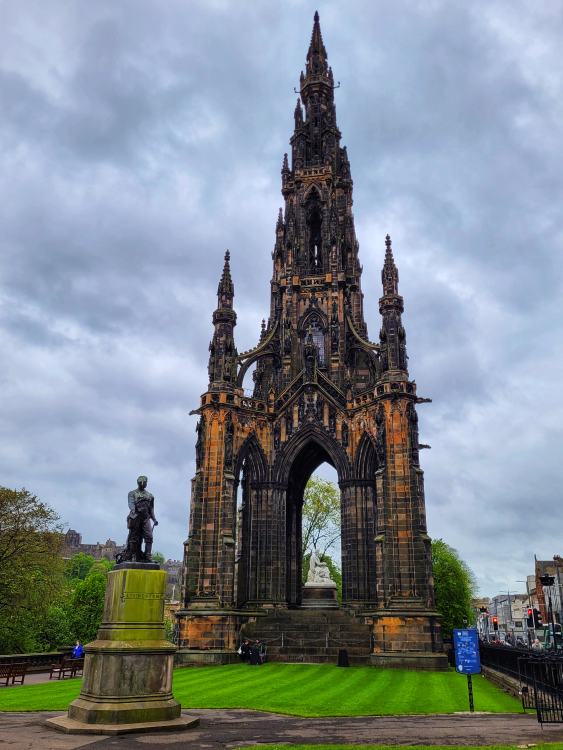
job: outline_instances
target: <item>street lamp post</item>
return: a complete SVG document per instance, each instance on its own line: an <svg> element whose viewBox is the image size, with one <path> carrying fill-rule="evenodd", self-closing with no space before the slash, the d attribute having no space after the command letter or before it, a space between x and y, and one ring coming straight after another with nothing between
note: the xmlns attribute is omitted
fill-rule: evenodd
<svg viewBox="0 0 563 750"><path fill-rule="evenodd" d="M514 628L514 624L513 615L511 595L509 589L507 589L508 601L508 606L509 616L507 624L507 636L508 636L508 630L510 624L511 626L511 633L512 645L516 644ZM511 640L507 637L507 640L510 644Z"/></svg>
<svg viewBox="0 0 563 750"><path fill-rule="evenodd" d="M542 585L543 589L548 588L548 597L549 605L548 603L549 618L551 623L552 633L552 648L555 649L556 648L555 637L555 626L552 603L551 587L554 585L555 577L546 573L539 578L540 582Z"/></svg>

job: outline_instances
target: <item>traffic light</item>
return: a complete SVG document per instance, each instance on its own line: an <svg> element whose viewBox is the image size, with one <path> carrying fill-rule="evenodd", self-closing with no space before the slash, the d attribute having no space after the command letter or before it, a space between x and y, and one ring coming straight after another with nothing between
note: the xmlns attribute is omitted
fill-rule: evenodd
<svg viewBox="0 0 563 750"><path fill-rule="evenodd" d="M493 624L493 629L494 631L498 631L499 627L498 622L498 618L497 616L493 616L492 620Z"/></svg>
<svg viewBox="0 0 563 750"><path fill-rule="evenodd" d="M540 612L537 608L533 608L533 616L534 626L535 628L539 628L543 627L542 616Z"/></svg>
<svg viewBox="0 0 563 750"><path fill-rule="evenodd" d="M534 616L533 609L528 607L527 612L527 627L529 628L533 628L534 626Z"/></svg>

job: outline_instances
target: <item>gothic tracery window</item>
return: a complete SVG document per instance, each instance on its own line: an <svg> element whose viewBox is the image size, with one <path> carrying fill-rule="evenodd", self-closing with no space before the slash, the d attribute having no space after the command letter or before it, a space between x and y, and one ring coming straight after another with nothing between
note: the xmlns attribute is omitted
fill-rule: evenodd
<svg viewBox="0 0 563 750"><path fill-rule="evenodd" d="M314 273L322 270L322 234L321 230L322 224L321 210L319 204L313 204L310 209L308 218L309 238L309 268L310 272Z"/></svg>
<svg viewBox="0 0 563 750"><path fill-rule="evenodd" d="M305 330L305 337L307 337L310 331L313 342L317 348L318 356L317 361L319 366L324 366L326 362L325 353L325 334L320 322L317 317L308 320Z"/></svg>

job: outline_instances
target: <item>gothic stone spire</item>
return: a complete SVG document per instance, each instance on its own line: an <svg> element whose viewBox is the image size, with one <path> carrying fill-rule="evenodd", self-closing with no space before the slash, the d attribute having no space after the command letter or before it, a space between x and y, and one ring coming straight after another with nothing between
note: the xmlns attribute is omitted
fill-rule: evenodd
<svg viewBox="0 0 563 750"><path fill-rule="evenodd" d="M232 308L234 293L234 287L231 276L230 267L230 252L227 250L224 257L224 265L222 275L219 282L218 289L218 303L219 308L226 307Z"/></svg>
<svg viewBox="0 0 563 750"><path fill-rule="evenodd" d="M307 54L306 71L306 78L319 77L328 76L327 54L323 41L320 26L319 13L316 11L314 15L314 22L309 49Z"/></svg>
<svg viewBox="0 0 563 750"><path fill-rule="evenodd" d="M383 295L379 302L379 310L382 317L382 327L380 333L380 344L381 370L383 375L393 372L407 373L406 334L402 323L401 316L404 309L403 299L398 292L398 286L399 274L393 258L391 238L387 234L385 243L386 247L384 264L381 276L382 276Z"/></svg>
<svg viewBox="0 0 563 750"><path fill-rule="evenodd" d="M382 271L382 282L384 294L394 295L398 295L398 288L399 274L393 258L391 237L387 233L385 240L386 250L384 264Z"/></svg>
<svg viewBox="0 0 563 750"><path fill-rule="evenodd" d="M208 367L210 390L221 390L227 387L232 388L236 380L236 363L237 351L235 346L233 333L236 322L236 313L233 308L234 288L230 271L230 254L228 249L225 254L223 270L218 286L218 305L213 315L214 334L209 346L210 355Z"/></svg>
<svg viewBox="0 0 563 750"><path fill-rule="evenodd" d="M352 207L353 184L346 149L340 145L341 134L337 126L334 99L334 82L321 32L319 17L316 12L294 117L294 131L291 140L291 159L284 154L281 171L282 193L285 205L276 222L270 309L270 321L279 326L272 344L275 355L271 362L279 362L278 353L300 355L282 363L282 369L268 374L268 381L281 391L305 364L305 332L309 324L313 326L319 349L318 363L335 383L344 384L347 369L361 369L363 379L378 368L366 360L373 355L349 350L359 343L348 335L346 317L351 314L356 331L366 336L360 280L361 273ZM315 277L317 295L312 293L311 277ZM328 357L332 350L338 357Z"/></svg>
<svg viewBox="0 0 563 750"><path fill-rule="evenodd" d="M318 13L315 13L313 29L306 61L305 73L300 74L300 94L295 111L295 131L292 139L293 153L293 166L299 168L328 162L333 163L338 158L340 134L336 125L336 116L334 104L334 83L332 71L328 65L326 50L322 38ZM303 118L302 103L305 109L305 116Z"/></svg>

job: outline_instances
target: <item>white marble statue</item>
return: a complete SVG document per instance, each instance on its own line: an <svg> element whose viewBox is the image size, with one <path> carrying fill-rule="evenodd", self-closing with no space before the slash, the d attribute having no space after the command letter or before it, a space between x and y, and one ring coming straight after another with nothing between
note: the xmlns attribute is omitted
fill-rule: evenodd
<svg viewBox="0 0 563 750"><path fill-rule="evenodd" d="M316 549L312 550L310 560L307 581L305 585L310 586L328 586L335 587L336 585L330 576L330 572L327 565L319 559Z"/></svg>

